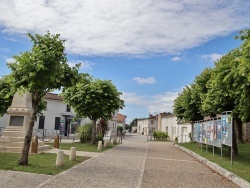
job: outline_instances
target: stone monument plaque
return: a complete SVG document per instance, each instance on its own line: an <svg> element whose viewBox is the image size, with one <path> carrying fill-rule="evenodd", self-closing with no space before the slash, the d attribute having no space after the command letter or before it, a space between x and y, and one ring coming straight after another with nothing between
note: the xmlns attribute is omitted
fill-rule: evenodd
<svg viewBox="0 0 250 188"><path fill-rule="evenodd" d="M11 114L10 118L10 122L9 126L23 126L24 120L24 116L12 116Z"/></svg>

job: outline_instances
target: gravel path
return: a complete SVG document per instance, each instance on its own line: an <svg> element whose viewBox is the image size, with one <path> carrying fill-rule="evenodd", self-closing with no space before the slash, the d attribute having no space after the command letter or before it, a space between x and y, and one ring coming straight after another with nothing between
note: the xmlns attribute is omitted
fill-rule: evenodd
<svg viewBox="0 0 250 188"><path fill-rule="evenodd" d="M189 155L174 146L169 142L147 142L145 136L136 134L126 135L123 143L103 153L99 154L92 153L92 158L74 167L55 176L50 176L19 172L5 171L0 171L0 187L17 188L28 187L51 188L56 188L61 187L66 188L70 187L79 188L94 188L98 187L119 188L140 188L181 187L190 188L188 187L221 188L235 188L237 186L212 170ZM56 152L56 150L51 150L48 152ZM84 153L77 153L80 155L84 155ZM91 155L91 154L85 153L85 155Z"/></svg>
<svg viewBox="0 0 250 188"><path fill-rule="evenodd" d="M232 188L239 187L234 184L218 174L203 164L199 162L189 155L178 149L174 147L172 143L156 142L151 142L149 146L148 153L146 161L145 169L143 178L142 187L145 188L159 187L177 187L190 188L196 187L217 188L215 187L224 188Z"/></svg>

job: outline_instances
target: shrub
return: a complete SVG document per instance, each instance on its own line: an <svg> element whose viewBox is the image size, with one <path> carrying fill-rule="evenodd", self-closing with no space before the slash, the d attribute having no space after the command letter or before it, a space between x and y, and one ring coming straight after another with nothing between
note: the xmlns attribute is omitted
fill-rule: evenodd
<svg viewBox="0 0 250 188"><path fill-rule="evenodd" d="M76 131L78 134L78 138L79 138L81 143L85 143L86 141L91 140L92 130L92 124L85 124L87 125L79 126Z"/></svg>
<svg viewBox="0 0 250 188"><path fill-rule="evenodd" d="M103 135L100 133L99 132L96 136L96 140L97 142L102 141L103 141Z"/></svg>
<svg viewBox="0 0 250 188"><path fill-rule="evenodd" d="M121 126L117 126L117 131L120 130L122 131L123 129L123 127Z"/></svg>
<svg viewBox="0 0 250 188"><path fill-rule="evenodd" d="M169 137L167 131L166 133L158 130L156 132L155 130L153 134L154 140L168 140Z"/></svg>
<svg viewBox="0 0 250 188"><path fill-rule="evenodd" d="M169 138L168 133L166 132L167 133L163 132L162 133L162 139L167 141Z"/></svg>

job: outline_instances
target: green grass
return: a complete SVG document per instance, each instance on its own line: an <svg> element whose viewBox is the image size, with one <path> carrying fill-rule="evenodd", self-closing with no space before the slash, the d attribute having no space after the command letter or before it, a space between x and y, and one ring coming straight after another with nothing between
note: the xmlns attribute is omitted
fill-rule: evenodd
<svg viewBox="0 0 250 188"><path fill-rule="evenodd" d="M5 170L9 170L27 172L41 174L51 175L55 175L72 167L90 158L86 157L81 157L77 156L75 161L69 161L69 156L65 155L64 158L64 165L60 167L56 167L55 165L56 159L56 154L43 153L39 154L30 154L29 157L29 164L26 166L20 166L17 164L19 157L20 159L20 154L16 153L0 153L0 169Z"/></svg>
<svg viewBox="0 0 250 188"><path fill-rule="evenodd" d="M73 147L76 147L76 151L80 151L93 152L103 152L113 147L113 145L109 144L108 143L108 147L104 148L101 150L97 150L97 144L86 143L82 144L84 143L59 143L59 149L66 150L70 150L72 146ZM46 143L46 145L51 145L49 146L54 147L54 143Z"/></svg>
<svg viewBox="0 0 250 188"><path fill-rule="evenodd" d="M213 147L208 145L207 148L207 154L206 151L206 145L203 145L202 150L204 151L201 151L201 147L197 148L197 145L192 143L184 143L180 145L196 153L212 162L216 163L217 164L231 172L239 176L249 182L250 182L250 145L249 143L243 144L238 144L238 151L239 155L233 157L233 165L231 165L231 156L228 152L228 148L227 146L223 146L222 151L222 158L221 155L221 148L215 148L214 154L214 158L213 155Z"/></svg>

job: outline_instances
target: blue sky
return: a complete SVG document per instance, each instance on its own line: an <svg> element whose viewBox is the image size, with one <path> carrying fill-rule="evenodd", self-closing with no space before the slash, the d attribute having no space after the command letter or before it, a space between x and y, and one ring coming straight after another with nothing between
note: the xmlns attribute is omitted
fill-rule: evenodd
<svg viewBox="0 0 250 188"><path fill-rule="evenodd" d="M99 1L95 0L55 1L10 0L6 1L0 0L0 76L11 73L5 63L13 61L12 56L30 49L32 45L27 37L27 32L43 34L48 30L52 33L59 33L63 39L67 40L66 44L66 51L70 66L81 61L80 72L88 73L97 78L111 80L123 94L122 97L125 101L126 107L119 111L128 117L128 123L134 118L147 117L149 113L172 112L173 101L185 85L189 85L202 70L207 67L213 67L213 62L229 51L239 46L241 42L233 38L241 29L249 28L250 4L249 0L234 0L222 1L212 0L208 1L186 0L136 0L113 0Z"/></svg>

